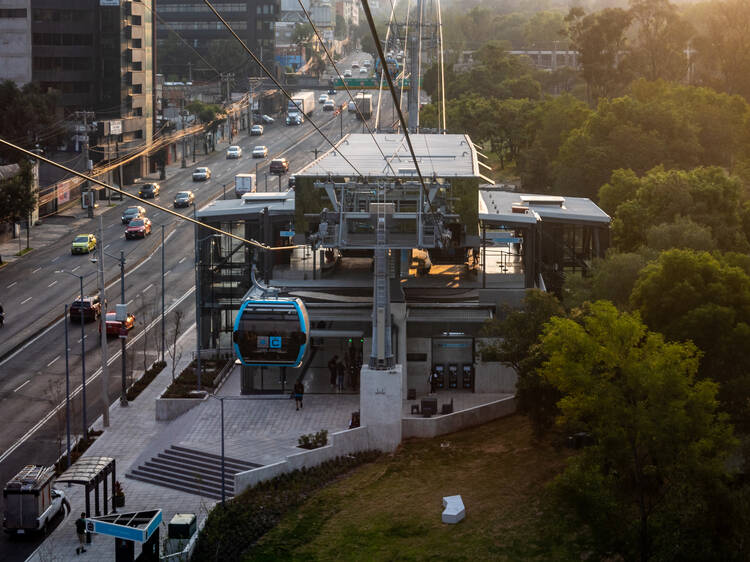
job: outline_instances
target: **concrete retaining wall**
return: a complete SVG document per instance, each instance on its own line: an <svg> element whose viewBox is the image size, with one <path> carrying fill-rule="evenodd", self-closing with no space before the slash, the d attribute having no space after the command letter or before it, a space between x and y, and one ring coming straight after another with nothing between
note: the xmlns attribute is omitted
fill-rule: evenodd
<svg viewBox="0 0 750 562"><path fill-rule="evenodd" d="M431 438L486 423L495 419L512 414L516 411L515 397L511 396L503 399L450 414L437 416L429 418L402 418L402 439L413 437L422 438Z"/></svg>
<svg viewBox="0 0 750 562"><path fill-rule="evenodd" d="M247 471L234 474L234 489L236 495L260 482L271 479L281 474L293 471L305 467L310 468L337 457L371 449L370 440L366 426L329 434L329 445L315 449L305 450L288 456L282 461Z"/></svg>

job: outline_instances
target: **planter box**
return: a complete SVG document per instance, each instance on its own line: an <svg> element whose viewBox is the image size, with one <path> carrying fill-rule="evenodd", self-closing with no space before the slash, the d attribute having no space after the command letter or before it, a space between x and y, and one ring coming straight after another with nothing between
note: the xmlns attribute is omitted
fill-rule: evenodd
<svg viewBox="0 0 750 562"><path fill-rule="evenodd" d="M156 421L170 421L178 417L209 398L207 394L202 397L194 398L162 398L161 395L155 400L155 417ZM162 394L167 391L165 390Z"/></svg>
<svg viewBox="0 0 750 562"><path fill-rule="evenodd" d="M126 496L123 495L119 496L114 496L113 499L115 507L124 507L125 505L125 497Z"/></svg>

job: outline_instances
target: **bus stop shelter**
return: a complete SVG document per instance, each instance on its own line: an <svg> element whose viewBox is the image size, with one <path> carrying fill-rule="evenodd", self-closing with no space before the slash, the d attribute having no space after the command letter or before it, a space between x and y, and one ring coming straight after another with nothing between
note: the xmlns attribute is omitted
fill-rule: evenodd
<svg viewBox="0 0 750 562"><path fill-rule="evenodd" d="M102 483L103 493L103 514L108 515L107 501L111 496L112 506L112 513L117 513L114 501L114 493L116 478L116 462L114 458L108 457L83 457L79 459L60 476L55 480L59 483L79 484L85 486L85 509L86 517L91 517L90 502L90 491L94 491L95 516L101 515L100 506L99 483ZM111 475L112 497L108 492L107 477Z"/></svg>

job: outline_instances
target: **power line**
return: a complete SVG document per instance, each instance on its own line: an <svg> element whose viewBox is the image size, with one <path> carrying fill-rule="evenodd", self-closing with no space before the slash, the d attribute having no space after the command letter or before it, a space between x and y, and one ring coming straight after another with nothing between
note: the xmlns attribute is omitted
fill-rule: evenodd
<svg viewBox="0 0 750 562"><path fill-rule="evenodd" d="M284 87L278 81L257 56L253 53L236 33L229 24L218 12L214 7L209 0L204 0L204 2L232 35L242 46L258 65L264 73L268 75L271 80L289 100L299 109L301 109ZM308 120L312 125L331 146L336 150L336 145L327 137L313 120L308 117ZM362 177L361 173L348 158L339 152L341 156L352 168L358 176Z"/></svg>
<svg viewBox="0 0 750 562"><path fill-rule="evenodd" d="M367 123L365 118L358 106L344 78L339 70L318 31L302 1L303 0L298 0L299 4L308 20L324 51L328 59L331 63L336 73L341 80L344 87L350 99L355 105L356 112L359 115L378 149L385 160L387 159L382 149L376 139L372 130ZM389 161L388 165L394 175L397 175Z"/></svg>
<svg viewBox="0 0 750 562"><path fill-rule="evenodd" d="M303 247L298 245L282 246L272 247L252 239L246 239L232 233L225 231L176 212L171 209L141 198L121 189L109 185L95 178L74 170L41 156L0 138L0 143L8 147L21 152L27 156L47 163L77 176L126 196L139 202L169 214L177 218L239 241L259 248L268 251L288 250Z"/></svg>

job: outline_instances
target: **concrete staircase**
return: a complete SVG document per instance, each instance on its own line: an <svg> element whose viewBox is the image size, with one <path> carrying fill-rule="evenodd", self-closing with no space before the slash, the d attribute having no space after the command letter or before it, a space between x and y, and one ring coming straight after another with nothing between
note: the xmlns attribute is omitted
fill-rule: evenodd
<svg viewBox="0 0 750 562"><path fill-rule="evenodd" d="M126 477L164 487L217 500L221 500L221 456L179 446L172 446L148 461L127 473ZM225 470L224 474L226 498L234 496L234 474L262 466L257 464L224 456Z"/></svg>

